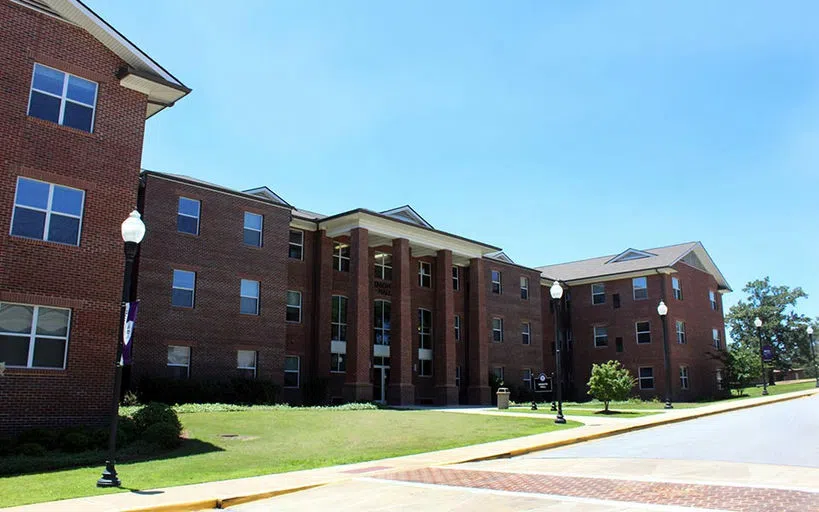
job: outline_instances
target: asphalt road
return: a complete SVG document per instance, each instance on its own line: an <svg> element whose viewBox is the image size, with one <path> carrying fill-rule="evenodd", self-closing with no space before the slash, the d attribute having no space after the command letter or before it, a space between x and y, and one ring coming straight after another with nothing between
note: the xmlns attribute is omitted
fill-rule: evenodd
<svg viewBox="0 0 819 512"><path fill-rule="evenodd" d="M525 458L631 458L697 460L786 465L819 468L819 394L808 398L804 398L663 426L570 446L528 454Z"/></svg>

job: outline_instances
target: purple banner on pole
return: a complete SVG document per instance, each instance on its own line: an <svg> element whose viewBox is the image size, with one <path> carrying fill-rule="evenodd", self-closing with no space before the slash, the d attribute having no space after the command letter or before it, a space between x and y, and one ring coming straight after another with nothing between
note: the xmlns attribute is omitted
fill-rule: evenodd
<svg viewBox="0 0 819 512"><path fill-rule="evenodd" d="M125 303L125 309L123 329L123 348L121 364L131 364L132 360L132 344L134 325L136 319L139 303L139 301Z"/></svg>
<svg viewBox="0 0 819 512"><path fill-rule="evenodd" d="M765 345L762 349L762 351L763 361L767 363L768 362L772 362L773 358L773 350L771 346L767 345Z"/></svg>

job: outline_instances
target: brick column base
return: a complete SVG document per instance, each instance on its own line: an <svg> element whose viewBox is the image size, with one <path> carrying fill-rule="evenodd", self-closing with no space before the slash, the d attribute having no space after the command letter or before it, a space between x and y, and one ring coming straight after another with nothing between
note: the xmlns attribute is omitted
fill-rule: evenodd
<svg viewBox="0 0 819 512"><path fill-rule="evenodd" d="M415 387L411 384L406 384L398 383L396 384L389 384L387 390L387 395L388 403L392 405L414 405L415 401Z"/></svg>
<svg viewBox="0 0 819 512"><path fill-rule="evenodd" d="M373 399L373 387L371 383L344 383L343 393L344 399L349 402L371 402Z"/></svg>
<svg viewBox="0 0 819 512"><path fill-rule="evenodd" d="M453 385L439 385L435 387L436 397L436 405L459 405L459 391L457 387Z"/></svg>
<svg viewBox="0 0 819 512"><path fill-rule="evenodd" d="M472 405L491 405L491 388L488 386L469 386L467 390L468 399L468 403Z"/></svg>

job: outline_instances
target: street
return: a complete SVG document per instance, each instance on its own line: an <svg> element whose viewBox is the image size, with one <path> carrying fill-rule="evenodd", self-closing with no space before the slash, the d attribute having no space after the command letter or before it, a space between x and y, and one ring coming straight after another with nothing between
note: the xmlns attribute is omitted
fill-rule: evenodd
<svg viewBox="0 0 819 512"><path fill-rule="evenodd" d="M566 510L601 511L673 510L790 511L819 510L819 395L687 421L512 458L385 473L233 507L235 511L339 509L343 510Z"/></svg>

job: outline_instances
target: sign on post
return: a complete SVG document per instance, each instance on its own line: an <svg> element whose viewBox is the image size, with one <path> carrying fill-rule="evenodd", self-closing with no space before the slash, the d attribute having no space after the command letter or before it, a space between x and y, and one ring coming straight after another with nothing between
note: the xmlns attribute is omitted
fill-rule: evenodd
<svg viewBox="0 0 819 512"><path fill-rule="evenodd" d="M769 345L765 345L762 349L762 357L764 362L768 363L772 361L773 359L773 351L771 346Z"/></svg>
<svg viewBox="0 0 819 512"><path fill-rule="evenodd" d="M553 388L552 385L552 378L548 376L544 373L540 373L535 384L535 392L551 392Z"/></svg>

